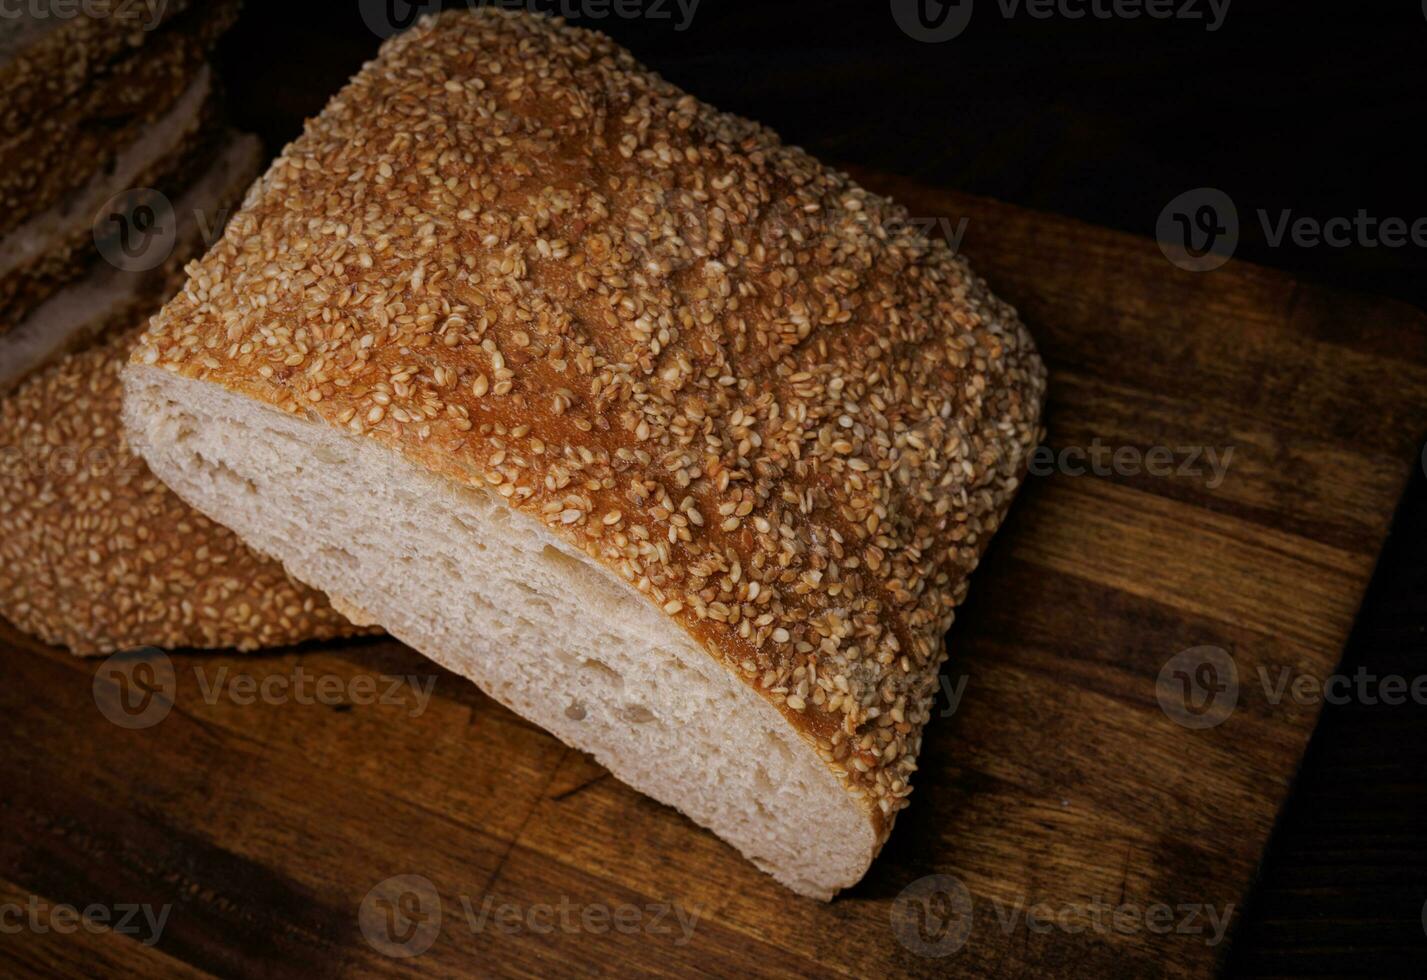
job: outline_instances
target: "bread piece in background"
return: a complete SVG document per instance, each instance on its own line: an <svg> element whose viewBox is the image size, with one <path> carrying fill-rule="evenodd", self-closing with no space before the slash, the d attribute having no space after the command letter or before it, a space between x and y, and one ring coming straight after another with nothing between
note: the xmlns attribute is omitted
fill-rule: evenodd
<svg viewBox="0 0 1427 980"><path fill-rule="evenodd" d="M362 607L389 631L609 767L616 776L708 826L792 890L822 899L860 880L906 803L955 605L1018 488L1037 438L1046 375L1025 327L947 247L916 230L905 212L748 121L716 111L650 73L605 37L539 17L488 10L442 14L391 40L276 161L179 295L153 320L126 373L126 425L155 472L183 497L311 584Z"/></svg>
<svg viewBox="0 0 1427 980"><path fill-rule="evenodd" d="M278 565L251 552L229 532L183 505L124 444L119 419L121 392L118 373L142 322L182 281L182 265L203 251L262 166L262 144L252 135L231 135L205 172L173 203L177 225L166 261L151 270L131 271L100 263L87 279L61 290L15 330L0 336L0 393L44 362L105 333L109 338L34 375L0 402L0 614L22 629L83 656L143 646L255 649L366 632L331 609L324 596L290 580Z"/></svg>
<svg viewBox="0 0 1427 980"><path fill-rule="evenodd" d="M87 0L82 4L66 0L25 0L11 9L17 16L6 19L0 32L0 116L0 141L25 132L45 113L51 112L101 77L115 59L120 59L144 45L150 35L193 5L191 0Z"/></svg>
<svg viewBox="0 0 1427 980"><path fill-rule="evenodd" d="M145 35L145 43L96 74L90 84L61 104L29 121L22 132L0 141L0 235L8 233L114 167L115 158L169 112L198 76L219 36L231 26L239 9L236 0L218 0L200 5L167 22L161 30Z"/></svg>
<svg viewBox="0 0 1427 980"><path fill-rule="evenodd" d="M33 217L0 240L0 337L16 326L63 285L80 277L101 257L96 248L94 216L116 195L134 188L154 188L174 198L201 173L222 130L221 111L213 91L211 71L205 66L171 110L119 154L112 170L101 171L57 205Z"/></svg>
<svg viewBox="0 0 1427 980"><path fill-rule="evenodd" d="M176 292L183 281L183 267L206 250L259 172L263 161L261 142L253 135L230 135L209 168L172 203L176 228L171 235L152 247L172 247L166 259L155 268L129 270L99 260L85 278L58 291L11 330L0 332L0 395L14 387L26 374L114 329L128 329L139 323Z"/></svg>
<svg viewBox="0 0 1427 980"><path fill-rule="evenodd" d="M364 633L332 609L323 595L290 579L281 566L252 552L230 532L183 504L125 445L120 424L121 392L119 372L137 332L131 329L43 370L0 401L0 614L19 628L79 655L95 655L145 646L250 650Z"/></svg>

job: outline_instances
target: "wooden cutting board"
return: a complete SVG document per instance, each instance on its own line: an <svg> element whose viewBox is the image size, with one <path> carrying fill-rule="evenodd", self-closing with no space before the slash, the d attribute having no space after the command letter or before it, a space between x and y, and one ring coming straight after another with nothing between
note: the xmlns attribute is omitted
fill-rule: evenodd
<svg viewBox="0 0 1427 980"><path fill-rule="evenodd" d="M1423 315L1400 304L1306 286L1281 273L1237 263L1200 275L1173 268L1152 241L866 173L864 182L901 198L920 219L965 233L963 250L996 290L1021 309L1052 369L1048 442L1065 466L1029 481L952 631L941 718L928 730L913 804L865 881L829 905L801 899L777 887L710 834L609 778L603 769L391 640L252 656L176 656L176 707L152 728L129 730L105 720L91 692L97 666L39 646L5 626L0 649L0 905L172 905L157 945L112 935L0 934L0 969L311 977L359 974L538 975L615 970L623 974L1208 976L1223 957L1255 870L1318 714L1310 698L1274 697L1283 679L1331 675L1427 424L1427 331ZM236 703L233 674L292 679L330 675L343 703ZM408 686L371 704L362 683L411 675L435 688L423 711ZM426 952L405 960L378 951L404 939ZM1205 451L1233 451L1220 483ZM385 919L387 900L424 922Z"/></svg>

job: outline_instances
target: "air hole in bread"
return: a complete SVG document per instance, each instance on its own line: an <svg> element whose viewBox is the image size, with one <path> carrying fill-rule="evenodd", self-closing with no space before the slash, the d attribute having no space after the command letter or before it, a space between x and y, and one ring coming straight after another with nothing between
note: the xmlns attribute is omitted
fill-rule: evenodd
<svg viewBox="0 0 1427 980"><path fill-rule="evenodd" d="M541 552L541 558L553 567L552 569L563 578L578 583L579 588L589 594L590 599L610 604L621 604L629 601L630 597L614 589L606 576L590 566L584 559L571 555L552 545L545 545Z"/></svg>
<svg viewBox="0 0 1427 980"><path fill-rule="evenodd" d="M330 465L343 465L350 461L347 456L330 446L318 446L312 450L312 456L320 462Z"/></svg>
<svg viewBox="0 0 1427 980"><path fill-rule="evenodd" d="M582 662L582 666L588 671L602 678L608 685L616 690L622 690L625 681L620 673L601 661L591 658L585 658Z"/></svg>
<svg viewBox="0 0 1427 980"><path fill-rule="evenodd" d="M656 720L655 714L643 705L631 704L624 707L620 713L625 720L635 724L645 724Z"/></svg>
<svg viewBox="0 0 1427 980"><path fill-rule="evenodd" d="M360 564L357 558L345 549L331 545L323 545L318 552L324 561L351 569L359 568Z"/></svg>
<svg viewBox="0 0 1427 980"><path fill-rule="evenodd" d="M200 454L195 454L195 459L215 483L222 483L241 492L245 495L257 495L257 487L254 482L244 477L223 462L209 459Z"/></svg>

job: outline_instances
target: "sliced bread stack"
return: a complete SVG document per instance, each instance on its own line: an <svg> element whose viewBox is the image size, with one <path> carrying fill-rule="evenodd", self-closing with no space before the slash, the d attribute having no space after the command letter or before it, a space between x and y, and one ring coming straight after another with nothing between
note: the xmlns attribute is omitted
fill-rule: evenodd
<svg viewBox="0 0 1427 980"><path fill-rule="evenodd" d="M232 195L230 177L248 167L258 152L252 140L240 141L223 126L215 77L206 62L211 48L236 17L238 0L199 3L177 0L159 6L116 2L75 7L57 3L26 4L0 41L0 84L7 95L0 113L0 392L13 387L27 372L96 337L115 322L130 326L164 299L185 262L201 254L215 233L215 217Z"/></svg>
<svg viewBox="0 0 1427 980"><path fill-rule="evenodd" d="M238 2L95 3L83 5L27 3L0 40L0 327L0 616L46 641L86 656L146 646L255 649L360 632L319 593L290 579L281 566L246 548L234 534L187 507L130 452L121 432L119 371L142 325L183 282L183 267L214 242L264 162L259 140L226 129L208 54L237 13Z"/></svg>

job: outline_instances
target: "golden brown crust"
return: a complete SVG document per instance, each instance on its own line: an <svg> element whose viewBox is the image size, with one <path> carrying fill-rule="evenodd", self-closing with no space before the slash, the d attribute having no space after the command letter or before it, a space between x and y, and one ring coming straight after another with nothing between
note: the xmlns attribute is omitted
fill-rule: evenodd
<svg viewBox="0 0 1427 980"><path fill-rule="evenodd" d="M84 656L143 646L253 649L363 633L332 610L322 594L292 581L278 564L253 553L232 534L186 506L123 443L120 421L122 394L119 373L137 333L132 330L33 375L12 395L0 401L0 613L20 628Z"/></svg>
<svg viewBox="0 0 1427 980"><path fill-rule="evenodd" d="M648 72L605 37L535 16L487 11L445 14L393 39L282 155L179 296L154 321L134 357L378 440L434 471L499 494L624 577L784 713L863 802L880 833L905 801L954 606L1015 491L1036 438L1045 376L1026 329L945 246L913 230L903 209L864 190L753 123L712 109Z"/></svg>

